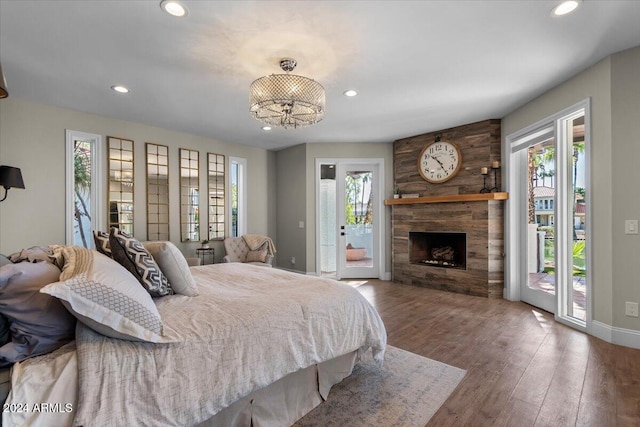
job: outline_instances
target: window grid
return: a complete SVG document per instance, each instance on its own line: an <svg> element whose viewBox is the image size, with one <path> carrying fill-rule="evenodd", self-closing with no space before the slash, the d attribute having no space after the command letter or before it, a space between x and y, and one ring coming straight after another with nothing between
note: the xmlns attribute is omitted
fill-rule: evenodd
<svg viewBox="0 0 640 427"><path fill-rule="evenodd" d="M195 150L184 149L180 149L180 188L181 226L181 241L185 242L190 241L200 241L199 221L199 152Z"/></svg>
<svg viewBox="0 0 640 427"><path fill-rule="evenodd" d="M213 153L207 153L208 173L208 192L209 196L208 201L208 240L223 240L225 235L225 156Z"/></svg>
<svg viewBox="0 0 640 427"><path fill-rule="evenodd" d="M148 143L146 145L147 167L147 240L160 241L169 240L169 172L168 168L169 156L168 147L163 145Z"/></svg>
<svg viewBox="0 0 640 427"><path fill-rule="evenodd" d="M133 202L134 184L134 141L121 138L107 137L108 142L109 164L109 192L108 201L109 219L108 224L109 228L114 227L118 228L130 234L133 234L134 221L134 206Z"/></svg>

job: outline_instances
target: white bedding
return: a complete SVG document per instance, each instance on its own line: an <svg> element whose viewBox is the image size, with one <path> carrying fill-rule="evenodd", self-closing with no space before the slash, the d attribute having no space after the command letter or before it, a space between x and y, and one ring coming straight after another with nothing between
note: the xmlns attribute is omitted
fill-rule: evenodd
<svg viewBox="0 0 640 427"><path fill-rule="evenodd" d="M14 364L11 372L12 388L3 408L2 421L2 426L58 427L71 425L76 407L77 391L77 361L74 340L54 352L22 361Z"/></svg>
<svg viewBox="0 0 640 427"><path fill-rule="evenodd" d="M168 333L182 336L182 342L167 344L151 344L110 339L79 324L76 338L77 346L79 382L78 405L73 425L92 426L154 425L173 426L191 426L208 419L225 407L255 390L260 389L293 372L356 350L362 352L370 347L375 360L382 362L386 341L386 332L378 313L355 289L334 281L272 269L267 269L239 263L227 263L191 268L199 288L199 297L189 297L176 295L159 298L156 302Z"/></svg>

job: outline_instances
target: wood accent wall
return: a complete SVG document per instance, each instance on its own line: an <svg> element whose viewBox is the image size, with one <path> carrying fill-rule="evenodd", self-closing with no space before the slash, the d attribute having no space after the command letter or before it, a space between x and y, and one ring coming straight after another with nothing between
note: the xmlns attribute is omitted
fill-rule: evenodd
<svg viewBox="0 0 640 427"><path fill-rule="evenodd" d="M502 298L504 283L504 202L500 200L418 204L398 204L392 206L393 257L392 262L394 282L492 298ZM401 193L418 193L422 196L437 196L478 193L482 187L481 167L491 167L491 163L496 160L501 161L500 119L492 119L444 130L402 139L394 142L394 186L399 188ZM446 231L467 233L467 270L462 270L409 263L409 231ZM462 152L462 166L456 177L442 184L431 184L421 178L417 168L417 159L422 149L434 140L439 133L443 140L455 143Z"/></svg>

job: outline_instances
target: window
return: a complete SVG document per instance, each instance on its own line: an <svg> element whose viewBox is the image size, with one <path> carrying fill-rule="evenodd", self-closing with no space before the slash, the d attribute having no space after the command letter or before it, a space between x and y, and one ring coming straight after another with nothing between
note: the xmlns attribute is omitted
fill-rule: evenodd
<svg viewBox="0 0 640 427"><path fill-rule="evenodd" d="M247 160L240 158L230 157L230 184L231 190L229 195L230 199L229 203L230 211L231 225L230 236L235 237L241 236L246 233L247 228L246 223L246 186L247 180L246 176L247 166Z"/></svg>
<svg viewBox="0 0 640 427"><path fill-rule="evenodd" d="M208 206L208 240L223 240L225 235L225 156L220 154L208 153L208 191L209 195Z"/></svg>
<svg viewBox="0 0 640 427"><path fill-rule="evenodd" d="M101 136L67 129L66 137L66 243L70 245L76 245L90 248L94 248L92 230L100 229L103 223L104 206L100 204L103 178L101 164L101 154L103 149Z"/></svg>

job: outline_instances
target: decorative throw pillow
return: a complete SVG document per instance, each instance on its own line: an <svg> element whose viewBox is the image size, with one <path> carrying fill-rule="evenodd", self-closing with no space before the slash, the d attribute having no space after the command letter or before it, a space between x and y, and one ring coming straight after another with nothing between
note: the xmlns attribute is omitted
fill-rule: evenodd
<svg viewBox="0 0 640 427"><path fill-rule="evenodd" d="M87 326L104 335L125 340L159 343L176 341L175 338L164 336L162 319L151 297L128 271L115 261L97 252L76 246L69 246L64 248L65 266L59 281L44 287L41 292L59 298L71 313Z"/></svg>
<svg viewBox="0 0 640 427"><path fill-rule="evenodd" d="M95 247L97 251L113 259L112 252L110 247L109 238L109 233L94 230L93 232Z"/></svg>
<svg viewBox="0 0 640 427"><path fill-rule="evenodd" d="M173 290L167 279L150 253L144 247L140 242L128 234L116 228L112 228L110 234L110 246L114 259L132 273L149 293L151 296L156 297L174 294Z"/></svg>
<svg viewBox="0 0 640 427"><path fill-rule="evenodd" d="M254 250L247 252L245 262L265 262L267 255L267 251L268 250L265 249L261 250Z"/></svg>
<svg viewBox="0 0 640 427"><path fill-rule="evenodd" d="M174 292L178 294L189 296L198 296L198 291L197 286L189 268L189 266L184 256L178 248L172 243L168 241L153 241L151 242L144 242L143 245L149 252L157 263L163 273L167 278Z"/></svg>
<svg viewBox="0 0 640 427"><path fill-rule="evenodd" d="M5 366L32 356L49 353L75 338L75 320L57 299L39 292L44 286L57 281L60 275L60 270L50 262L21 262L2 266L0 270L0 313L8 320L11 337L10 341L0 347L0 366Z"/></svg>

